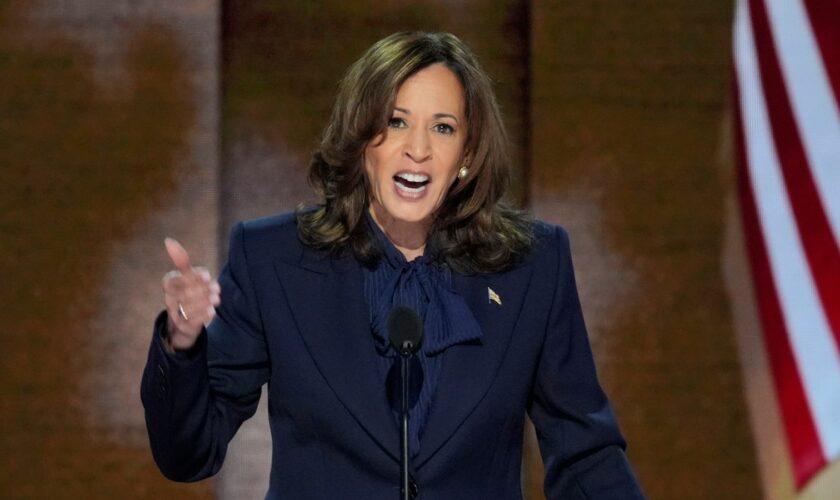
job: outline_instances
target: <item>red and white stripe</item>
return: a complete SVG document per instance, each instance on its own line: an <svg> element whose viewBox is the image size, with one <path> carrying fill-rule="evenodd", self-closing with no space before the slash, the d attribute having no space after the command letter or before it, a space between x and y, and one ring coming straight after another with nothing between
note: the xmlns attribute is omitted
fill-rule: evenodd
<svg viewBox="0 0 840 500"><path fill-rule="evenodd" d="M798 487L802 486L830 461L840 457L840 246L840 106L840 3L836 0L738 0L735 20L734 49L739 185L739 197L764 337Z"/></svg>

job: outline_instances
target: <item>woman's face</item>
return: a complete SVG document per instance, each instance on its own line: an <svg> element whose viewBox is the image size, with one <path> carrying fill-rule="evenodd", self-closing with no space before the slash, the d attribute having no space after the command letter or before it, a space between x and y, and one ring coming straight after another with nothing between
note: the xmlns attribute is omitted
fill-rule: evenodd
<svg viewBox="0 0 840 500"><path fill-rule="evenodd" d="M405 81L396 93L394 109L385 132L372 140L366 147L364 154L364 168L371 187L371 203L379 220L383 215L404 223L430 222L441 205L449 188L455 181L463 155L467 129L463 89L456 75L443 64L434 64L419 71Z"/></svg>

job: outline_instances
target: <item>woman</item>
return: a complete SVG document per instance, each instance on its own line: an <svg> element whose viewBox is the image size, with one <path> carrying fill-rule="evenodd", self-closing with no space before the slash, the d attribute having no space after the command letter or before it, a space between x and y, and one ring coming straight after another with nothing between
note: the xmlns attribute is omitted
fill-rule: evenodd
<svg viewBox="0 0 840 500"><path fill-rule="evenodd" d="M227 445L241 423L254 413L263 383L269 382L269 417L274 445L268 498L315 498L394 499L399 493L399 445L396 406L389 387L395 387L395 353L388 345L387 317L396 305L409 305L424 317L424 341L416 358L409 431L413 495L445 499L521 499L520 470L524 416L527 410L535 424L546 468L545 489L548 498L638 498L642 496L623 451L624 443L607 401L597 381L575 287L567 236L562 229L533 221L500 202L509 177L506 138L489 80L465 45L450 34L398 33L376 43L346 74L320 147L311 162L310 180L324 201L317 209L240 223L232 231L229 259L217 283L205 270L191 267L186 252L172 239L166 246L177 269L163 277L166 309L158 318L141 389L154 460L168 478L187 481L205 478L220 469Z"/></svg>

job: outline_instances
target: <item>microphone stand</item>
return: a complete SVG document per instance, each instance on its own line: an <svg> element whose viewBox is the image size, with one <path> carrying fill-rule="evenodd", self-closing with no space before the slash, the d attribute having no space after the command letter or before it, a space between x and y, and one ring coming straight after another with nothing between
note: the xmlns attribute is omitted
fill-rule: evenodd
<svg viewBox="0 0 840 500"><path fill-rule="evenodd" d="M400 476L401 484L401 499L406 500L411 500L409 488L409 437L408 414L409 382L410 372L409 361L412 355L414 347L410 341L404 342L400 351L401 391L401 401L400 405L401 421L401 472Z"/></svg>
<svg viewBox="0 0 840 500"><path fill-rule="evenodd" d="M400 474L401 496L402 500L409 500L418 494L417 487L410 479L409 426L409 393L410 367L409 362L413 354L417 351L421 344L423 336L423 322L417 312L406 306L400 305L392 310L388 320L389 339L391 346L400 354L401 391L400 403L401 423L400 439L401 453L400 461L401 469ZM409 487L414 484L414 491Z"/></svg>

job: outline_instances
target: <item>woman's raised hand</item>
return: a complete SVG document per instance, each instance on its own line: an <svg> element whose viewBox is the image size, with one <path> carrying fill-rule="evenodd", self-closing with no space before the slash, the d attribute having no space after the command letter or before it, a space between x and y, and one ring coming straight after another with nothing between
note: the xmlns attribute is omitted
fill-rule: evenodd
<svg viewBox="0 0 840 500"><path fill-rule="evenodd" d="M220 284L211 277L209 270L202 267L192 267L186 250L173 238L165 238L166 250L176 269L169 272L162 279L165 303L168 316L167 329L169 346L176 350L186 350L194 345L204 325L208 324L215 315L215 306L220 305Z"/></svg>

